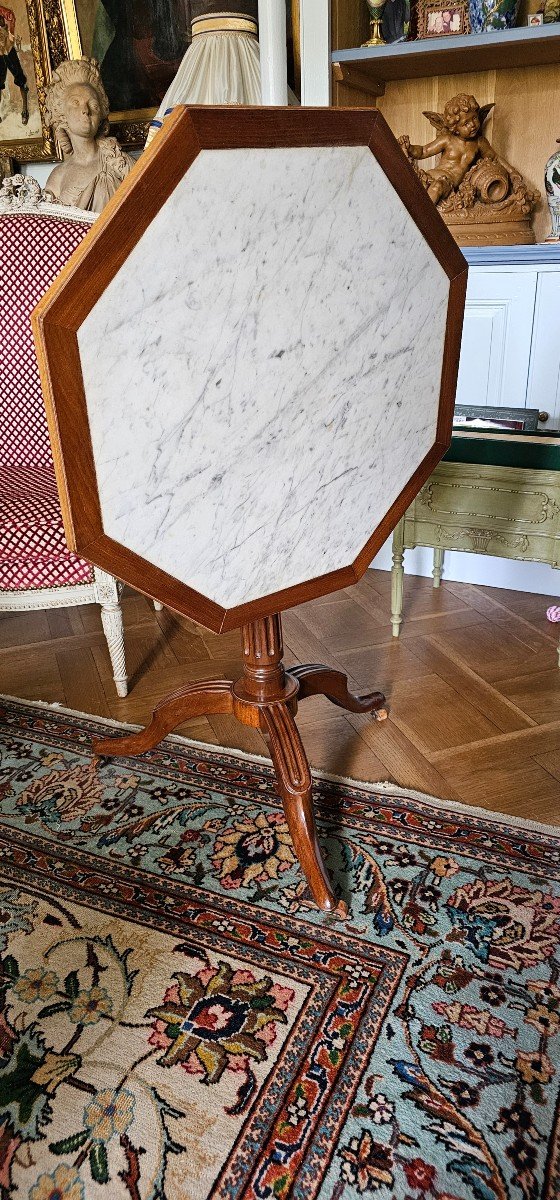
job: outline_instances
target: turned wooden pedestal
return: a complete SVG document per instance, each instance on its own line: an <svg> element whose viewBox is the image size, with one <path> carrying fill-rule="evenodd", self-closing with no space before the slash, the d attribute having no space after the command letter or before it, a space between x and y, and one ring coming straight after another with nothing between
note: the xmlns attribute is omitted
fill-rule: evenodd
<svg viewBox="0 0 560 1200"><path fill-rule="evenodd" d="M354 712L372 712L378 720L386 718L385 697L379 691L359 697L348 692L346 675L322 665L303 665L284 670L281 619L278 614L243 625L241 632L244 666L243 675L235 682L220 679L190 684L167 697L154 710L152 722L145 730L122 739L106 739L95 743L94 750L97 755L135 755L154 748L170 732L189 719L212 713L233 713L241 723L259 729L267 740L275 771L277 784L295 850L317 905L323 910L346 916L347 906L335 898L323 861L317 838L312 801L312 780L308 761L295 720L298 701L321 693L341 708Z"/></svg>

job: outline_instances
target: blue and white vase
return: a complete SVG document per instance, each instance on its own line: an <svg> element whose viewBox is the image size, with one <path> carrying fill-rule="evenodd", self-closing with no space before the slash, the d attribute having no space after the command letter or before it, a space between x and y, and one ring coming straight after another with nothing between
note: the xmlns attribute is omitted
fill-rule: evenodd
<svg viewBox="0 0 560 1200"><path fill-rule="evenodd" d="M545 168L545 187L552 225L551 231L545 241L550 242L560 242L560 149L549 158Z"/></svg>
<svg viewBox="0 0 560 1200"><path fill-rule="evenodd" d="M504 30L515 26L519 8L520 0L483 0L470 0L469 5L470 29L472 33L481 33Z"/></svg>

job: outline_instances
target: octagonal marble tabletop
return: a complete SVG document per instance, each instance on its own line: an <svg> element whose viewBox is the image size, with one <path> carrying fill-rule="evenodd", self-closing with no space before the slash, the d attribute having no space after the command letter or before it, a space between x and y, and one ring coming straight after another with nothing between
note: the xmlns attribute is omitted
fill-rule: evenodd
<svg viewBox="0 0 560 1200"><path fill-rule="evenodd" d="M165 572L228 609L351 564L435 442L450 280L367 145L280 148L203 149L158 212L80 327L77 333L104 532Z"/></svg>

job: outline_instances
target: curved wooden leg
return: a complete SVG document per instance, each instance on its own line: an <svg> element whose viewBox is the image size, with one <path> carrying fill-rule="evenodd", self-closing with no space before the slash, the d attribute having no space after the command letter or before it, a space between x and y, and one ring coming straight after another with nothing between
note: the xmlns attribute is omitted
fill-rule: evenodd
<svg viewBox="0 0 560 1200"><path fill-rule="evenodd" d="M318 907L324 911L332 912L341 918L346 917L348 909L345 903L336 899L327 875L317 837L312 802L312 779L305 751L292 713L286 704L273 704L259 710L261 728L269 746L276 774L277 784L295 851Z"/></svg>
<svg viewBox="0 0 560 1200"><path fill-rule="evenodd" d="M375 711L378 719L384 719L387 715L385 708L385 697L380 691L358 696L348 691L347 676L343 673L319 664L311 664L289 668L288 674L298 680L299 685L298 700L314 695L323 694L334 704L348 711L355 712Z"/></svg>
<svg viewBox="0 0 560 1200"><path fill-rule="evenodd" d="M136 755L152 749L170 732L185 721L195 717L213 713L231 713L233 709L232 686L231 682L226 680L212 680L192 683L172 694L156 706L149 726L143 730L124 738L110 738L95 742L93 747L94 753L101 756L124 755Z"/></svg>

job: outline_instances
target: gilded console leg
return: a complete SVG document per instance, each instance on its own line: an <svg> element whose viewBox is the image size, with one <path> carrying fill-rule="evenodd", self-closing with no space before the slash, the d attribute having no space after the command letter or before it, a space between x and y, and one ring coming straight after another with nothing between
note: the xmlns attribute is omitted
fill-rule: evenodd
<svg viewBox="0 0 560 1200"><path fill-rule="evenodd" d="M125 738L110 738L95 742L93 747L94 753L101 756L124 755L136 755L152 749L168 734L184 722L194 717L215 713L231 713L233 709L232 684L224 679L192 683L172 694L156 706L149 727Z"/></svg>
<svg viewBox="0 0 560 1200"><path fill-rule="evenodd" d="M433 561L433 586L435 590L440 587L442 575L444 554L444 549L440 547L434 548Z"/></svg>
<svg viewBox="0 0 560 1200"><path fill-rule="evenodd" d="M394 530L392 546L391 597L391 620L393 637L398 637L400 633L400 626L402 622L404 567L404 525L402 519Z"/></svg>
<svg viewBox="0 0 560 1200"><path fill-rule="evenodd" d="M385 697L381 692L375 692L357 696L348 690L347 676L343 673L320 664L308 664L289 668L287 675L297 679L299 684L298 701L314 695L324 695L334 704L348 711L359 713L372 711L379 721L386 718Z"/></svg>
<svg viewBox="0 0 560 1200"><path fill-rule="evenodd" d="M347 905L334 896L324 865L318 842L312 804L312 780L308 762L294 718L287 704L280 703L263 707L259 712L261 728L269 746L276 774L278 788L282 801L295 852L300 862L315 901L321 910L335 913L342 919L347 915Z"/></svg>

